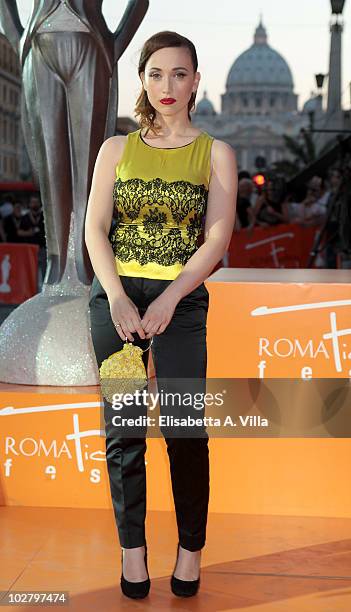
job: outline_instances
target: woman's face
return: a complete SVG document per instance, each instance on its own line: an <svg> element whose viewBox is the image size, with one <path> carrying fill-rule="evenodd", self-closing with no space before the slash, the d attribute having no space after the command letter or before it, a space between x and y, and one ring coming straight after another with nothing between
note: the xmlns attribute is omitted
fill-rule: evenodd
<svg viewBox="0 0 351 612"><path fill-rule="evenodd" d="M341 181L341 174L338 170L334 170L331 174L330 179L330 183L332 187L338 187Z"/></svg>
<svg viewBox="0 0 351 612"><path fill-rule="evenodd" d="M16 217L20 217L22 214L22 207L21 203L15 203L14 206L13 212Z"/></svg>
<svg viewBox="0 0 351 612"><path fill-rule="evenodd" d="M188 105L192 92L197 90L200 78L200 72L194 73L189 49L180 47L167 47L154 52L150 57L145 67L145 72L140 75L150 103L159 114L168 116L176 114L182 111L188 113ZM175 101L171 104L165 104L160 101L171 97Z"/></svg>

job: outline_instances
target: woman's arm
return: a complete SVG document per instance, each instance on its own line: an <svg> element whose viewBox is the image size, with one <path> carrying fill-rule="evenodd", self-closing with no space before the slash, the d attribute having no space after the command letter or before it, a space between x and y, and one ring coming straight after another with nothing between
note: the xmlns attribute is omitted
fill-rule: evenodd
<svg viewBox="0 0 351 612"><path fill-rule="evenodd" d="M96 160L88 203L85 224L85 241L92 265L95 273L107 295L110 306L111 316L114 323L121 326L115 329L123 340L127 336L130 341L135 340L131 333L137 331L141 338L145 338L138 310L136 306L127 295L122 284L117 269L113 249L109 239L113 210L113 189L116 178L115 170L125 145L125 136L114 136L107 139L101 147Z"/></svg>
<svg viewBox="0 0 351 612"><path fill-rule="evenodd" d="M250 214L249 224L245 229L249 230L256 225L259 225L260 223L261 222L257 221L257 217L262 206L264 201L264 194L260 194L256 199L255 203L253 207L251 207Z"/></svg>
<svg viewBox="0 0 351 612"><path fill-rule="evenodd" d="M286 198L282 203L282 207L283 221L284 223L289 224L290 223L289 204L291 203L291 199L290 198Z"/></svg>
<svg viewBox="0 0 351 612"><path fill-rule="evenodd" d="M19 228L18 227L17 232L18 237L24 238L27 237L33 237L35 233L33 228L23 229Z"/></svg>
<svg viewBox="0 0 351 612"><path fill-rule="evenodd" d="M238 180L236 158L233 148L228 144L219 140L214 140L212 144L212 154L213 166L209 189L204 234L204 242L187 262L179 275L162 293L173 297L178 301L189 293L206 279L216 265L223 257L229 246L233 231L235 219Z"/></svg>
<svg viewBox="0 0 351 612"><path fill-rule="evenodd" d="M285 222L285 217L284 212L280 212L274 209L274 207L270 205L267 205L267 211L270 213L278 219L283 222Z"/></svg>
<svg viewBox="0 0 351 612"><path fill-rule="evenodd" d="M253 222L254 224L254 207L255 206L251 205L247 208L248 219L248 223L249 227Z"/></svg>
<svg viewBox="0 0 351 612"><path fill-rule="evenodd" d="M321 225L325 221L326 215L326 211L325 207L317 204L313 204L309 209L305 210L305 217L303 223L304 226L314 226Z"/></svg>
<svg viewBox="0 0 351 612"><path fill-rule="evenodd" d="M102 145L96 159L87 209L85 223L85 241L94 271L107 295L119 294L124 291L117 272L112 246L108 238L112 220L113 208L113 188L116 177L115 172L116 166L120 157L120 152L124 145L124 137L116 136L107 139Z"/></svg>

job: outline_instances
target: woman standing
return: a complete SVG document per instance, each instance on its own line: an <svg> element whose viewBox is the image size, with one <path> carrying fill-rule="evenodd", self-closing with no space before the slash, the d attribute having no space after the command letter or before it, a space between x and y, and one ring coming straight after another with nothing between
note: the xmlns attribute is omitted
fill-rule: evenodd
<svg viewBox="0 0 351 612"><path fill-rule="evenodd" d="M195 47L190 40L174 32L164 31L156 34L146 41L141 52L138 70L143 88L137 102L135 115L140 117L140 129L123 136L108 138L103 144L97 157L87 211L85 239L95 273L90 300L91 331L98 367L111 354L121 349L125 340L133 341L144 350L143 357L146 367L150 338L157 380L166 378L171 388L173 381L181 379L205 380L207 360L206 343L206 326L209 296L204 281L227 250L234 226L237 185L236 159L232 147L192 127L190 113L193 107L200 78ZM113 504L122 552L121 588L124 594L131 597L145 597L150 589L144 524L146 509L145 438L123 437L111 423L109 405L105 399L106 455ZM179 538L177 560L171 583L172 592L181 596L195 595L199 587L200 555L205 543L209 490L208 432L199 438L166 437ZM204 242L199 248L197 242L206 212ZM114 206L117 211L115 228L111 236L110 229Z"/></svg>
<svg viewBox="0 0 351 612"><path fill-rule="evenodd" d="M285 201L285 190L284 186L279 179L271 180L273 179L268 178L267 182L263 188L262 193L258 197L255 203L251 217L250 228L256 225L266 227L282 223L288 223L289 221L286 210Z"/></svg>

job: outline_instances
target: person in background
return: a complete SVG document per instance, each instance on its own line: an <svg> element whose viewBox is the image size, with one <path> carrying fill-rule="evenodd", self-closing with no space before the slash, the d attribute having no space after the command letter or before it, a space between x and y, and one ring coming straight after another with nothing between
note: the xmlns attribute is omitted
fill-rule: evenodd
<svg viewBox="0 0 351 612"><path fill-rule="evenodd" d="M326 208L329 198L331 191L327 189L325 179L317 175L313 176L308 185L312 189L313 189L316 196L316 202L317 204Z"/></svg>
<svg viewBox="0 0 351 612"><path fill-rule="evenodd" d="M251 204L251 198L254 188L253 181L249 178L244 177L240 179L238 184L237 213L235 226L235 230L247 227L250 223L253 217L253 210Z"/></svg>
<svg viewBox="0 0 351 612"><path fill-rule="evenodd" d="M247 178L251 179L251 174L246 170L240 170L238 173L238 181L239 181L243 178Z"/></svg>
<svg viewBox="0 0 351 612"><path fill-rule="evenodd" d="M259 195L253 208L251 219L248 229L250 229L255 225L263 227L269 227L281 223L287 223L288 219L283 205L284 201L284 195L282 187L279 180L267 179L267 181L263 188L261 195Z"/></svg>
<svg viewBox="0 0 351 612"><path fill-rule="evenodd" d="M332 194L336 193L340 186L343 177L341 169L340 169L336 167L332 169L331 169L329 173L329 183L330 187L329 190Z"/></svg>
<svg viewBox="0 0 351 612"><path fill-rule="evenodd" d="M311 226L320 225L325 220L326 212L326 207L321 201L321 181L320 177L313 177L308 185L305 199L292 211L290 219L289 218L290 223L296 223L305 226Z"/></svg>
<svg viewBox="0 0 351 612"><path fill-rule="evenodd" d="M46 243L45 238L45 233L43 212L40 201L39 197L32 195L29 200L29 209L28 213L31 225L33 229L33 243L37 244L41 247L45 247Z"/></svg>
<svg viewBox="0 0 351 612"><path fill-rule="evenodd" d="M249 179L252 181L252 188L253 186L252 192L250 196L250 204L253 209L259 194L257 188L255 184L252 180L252 176L249 172L245 170L241 170L238 174L238 181L239 181L244 178Z"/></svg>
<svg viewBox="0 0 351 612"><path fill-rule="evenodd" d="M6 242L7 238L4 225L5 225L5 221L6 217L12 215L14 206L13 206L15 201L13 195L7 192L3 197L0 206L0 242Z"/></svg>
<svg viewBox="0 0 351 612"><path fill-rule="evenodd" d="M12 214L13 210L13 206L14 200L13 196L8 193L3 196L0 206L0 242L6 242L6 234L4 228L4 220L7 216Z"/></svg>
<svg viewBox="0 0 351 612"><path fill-rule="evenodd" d="M337 254L339 250L339 222L340 206L339 190L343 179L343 175L341 169L337 167L330 169L329 175L330 197L328 200L326 213L327 219L325 238L326 245L325 250L325 266L329 269L337 269Z"/></svg>
<svg viewBox="0 0 351 612"><path fill-rule="evenodd" d="M23 214L23 206L21 202L15 202L12 214L5 217L3 224L7 242L16 243L33 243L33 239L38 230L39 229L33 228L28 214Z"/></svg>

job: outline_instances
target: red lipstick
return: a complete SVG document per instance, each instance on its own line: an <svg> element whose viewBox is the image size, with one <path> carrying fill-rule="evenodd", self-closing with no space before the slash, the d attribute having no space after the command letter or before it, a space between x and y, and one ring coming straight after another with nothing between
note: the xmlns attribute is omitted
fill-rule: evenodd
<svg viewBox="0 0 351 612"><path fill-rule="evenodd" d="M176 100L172 98L165 98L160 100L160 102L163 104L172 104L176 102Z"/></svg>

